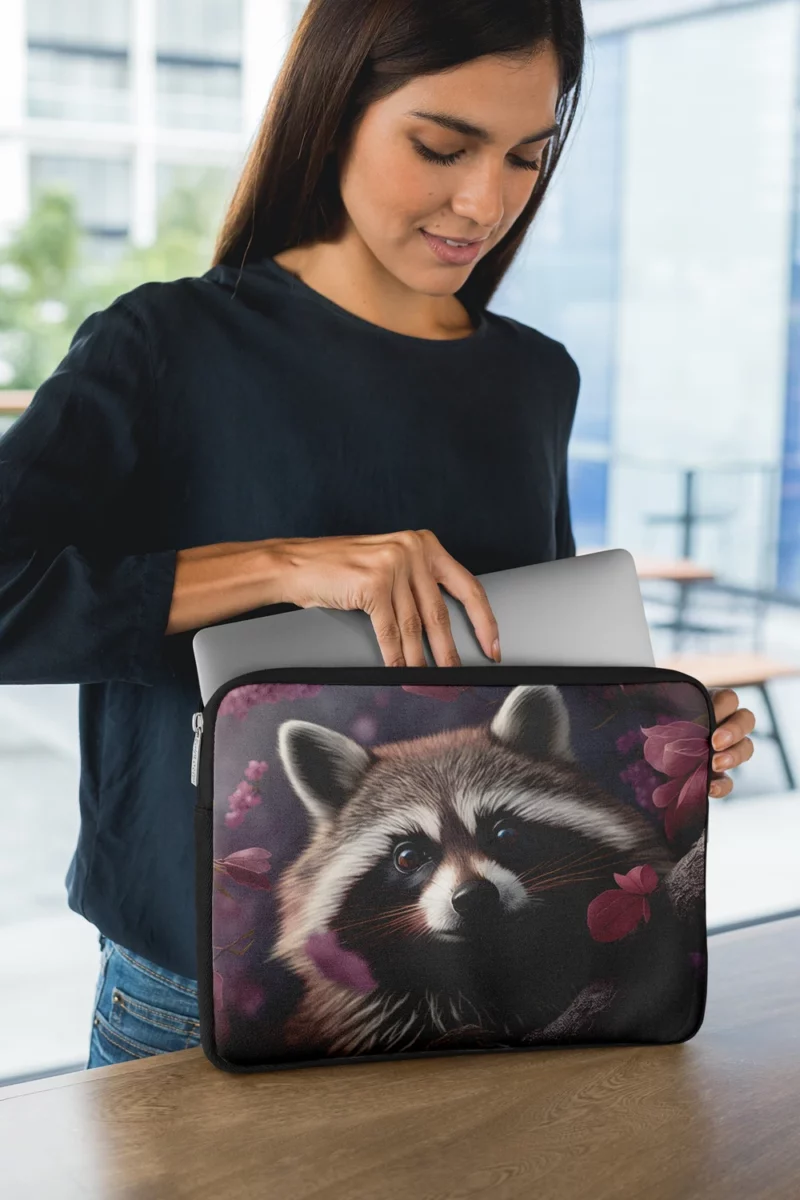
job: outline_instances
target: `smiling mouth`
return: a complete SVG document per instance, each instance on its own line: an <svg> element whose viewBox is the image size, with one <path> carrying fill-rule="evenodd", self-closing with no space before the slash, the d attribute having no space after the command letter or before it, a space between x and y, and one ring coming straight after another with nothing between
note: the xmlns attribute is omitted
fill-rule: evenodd
<svg viewBox="0 0 800 1200"><path fill-rule="evenodd" d="M449 238L444 235L439 235L428 230L423 227L422 231L440 239L454 246L467 246L479 244L488 239L488 235L484 238L470 239L472 240Z"/></svg>

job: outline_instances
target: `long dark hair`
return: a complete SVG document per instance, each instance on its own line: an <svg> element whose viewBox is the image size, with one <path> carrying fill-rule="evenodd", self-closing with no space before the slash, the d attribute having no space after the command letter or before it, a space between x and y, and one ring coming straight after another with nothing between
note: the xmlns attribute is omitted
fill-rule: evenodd
<svg viewBox="0 0 800 1200"><path fill-rule="evenodd" d="M476 266L458 294L467 307L484 308L510 266L545 195L571 127L580 97L585 37L581 0L416 0L309 0L284 60L218 236L212 262L241 268L248 256L259 259L293 247L338 239L347 217L339 191L338 159L366 108L421 75L442 71L486 55L522 56L550 43L560 63L560 85L556 116L560 128L545 149L533 193L514 225Z"/></svg>

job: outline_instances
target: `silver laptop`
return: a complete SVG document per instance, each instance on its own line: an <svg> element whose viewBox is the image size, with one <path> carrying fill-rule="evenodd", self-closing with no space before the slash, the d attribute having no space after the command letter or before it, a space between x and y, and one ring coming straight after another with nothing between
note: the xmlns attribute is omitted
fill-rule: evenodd
<svg viewBox="0 0 800 1200"><path fill-rule="evenodd" d="M654 666L655 661L634 561L629 551L619 548L479 575L499 627L502 665L595 665ZM198 631L192 641L203 704L227 681L260 668L295 666L383 666L383 659L370 618L364 611L308 608L208 626ZM441 587L449 613L452 633L463 666L493 666L481 647L463 605ZM429 666L437 665L423 634L424 653Z"/></svg>

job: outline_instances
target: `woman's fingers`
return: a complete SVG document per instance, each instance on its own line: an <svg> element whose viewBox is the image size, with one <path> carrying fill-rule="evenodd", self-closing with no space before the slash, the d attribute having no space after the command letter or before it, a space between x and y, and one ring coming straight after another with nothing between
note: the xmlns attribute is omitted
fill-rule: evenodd
<svg viewBox="0 0 800 1200"><path fill-rule="evenodd" d="M423 618L408 577L404 574L398 572L392 595L392 602L401 636L404 660L406 666L427 666L422 638Z"/></svg>
<svg viewBox="0 0 800 1200"><path fill-rule="evenodd" d="M494 661L493 642L500 637L498 625L484 588L480 581L444 549L431 533L435 545L431 553L431 572L435 581L442 584L448 592L462 603L471 622L481 647L488 658Z"/></svg>
<svg viewBox="0 0 800 1200"><path fill-rule="evenodd" d="M405 666L402 635L392 600L392 589L388 582L384 585L374 589L367 612L370 618L384 661L384 666Z"/></svg>

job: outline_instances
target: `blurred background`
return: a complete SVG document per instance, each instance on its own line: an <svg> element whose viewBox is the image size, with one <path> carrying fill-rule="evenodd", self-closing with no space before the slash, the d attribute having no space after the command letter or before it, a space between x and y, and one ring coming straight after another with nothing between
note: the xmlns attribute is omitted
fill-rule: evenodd
<svg viewBox="0 0 800 1200"><path fill-rule="evenodd" d="M584 0L589 48L580 116L525 249L489 306L564 342L581 370L581 391L568 462L573 523L579 553L610 546L627 547L636 560L658 663L687 670L712 688L731 685L758 720L755 756L733 772L732 796L711 802L706 892L710 931L800 910L800 875L795 864L800 828L800 474L800 262L798 113L800 0ZM304 0L13 0L2 0L0 27L0 433L10 426L63 356L81 319L141 282L205 273L214 238L289 41L305 6ZM77 686L0 686L0 1084L84 1067L99 956L96 930L67 907L64 877L78 836Z"/></svg>

